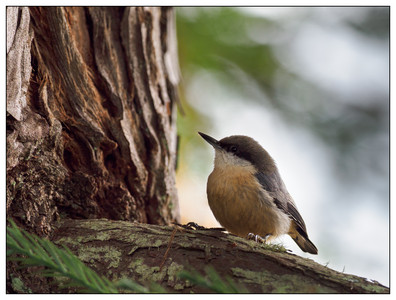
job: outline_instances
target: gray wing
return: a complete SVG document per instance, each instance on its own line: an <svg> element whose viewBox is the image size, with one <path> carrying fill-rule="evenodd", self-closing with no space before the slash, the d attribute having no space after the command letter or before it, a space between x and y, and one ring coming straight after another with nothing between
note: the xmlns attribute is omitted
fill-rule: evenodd
<svg viewBox="0 0 396 300"><path fill-rule="evenodd" d="M282 180L277 170L269 174L262 172L257 172L255 175L257 179L263 188L273 197L273 201L277 208L283 211L291 219L296 223L298 232L304 237L307 237L306 228L304 221L297 209Z"/></svg>

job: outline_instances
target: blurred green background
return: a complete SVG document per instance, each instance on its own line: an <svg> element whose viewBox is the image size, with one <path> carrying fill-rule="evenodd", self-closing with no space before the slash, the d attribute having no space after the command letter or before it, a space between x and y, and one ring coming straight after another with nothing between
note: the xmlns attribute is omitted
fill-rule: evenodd
<svg viewBox="0 0 396 300"><path fill-rule="evenodd" d="M177 182L183 223L193 221L206 226L218 226L207 204L206 193L206 180L213 167L213 149L198 136L197 131L201 131L219 139L236 133L253 137L274 157L282 176L306 223L309 235L320 251L316 257L303 253L287 235L277 240L297 254L309 257L336 270L367 277L389 286L389 39L390 13L388 7L280 7L212 8L178 7L177 12L178 47L182 78L181 95L184 114L177 117L180 142Z"/></svg>

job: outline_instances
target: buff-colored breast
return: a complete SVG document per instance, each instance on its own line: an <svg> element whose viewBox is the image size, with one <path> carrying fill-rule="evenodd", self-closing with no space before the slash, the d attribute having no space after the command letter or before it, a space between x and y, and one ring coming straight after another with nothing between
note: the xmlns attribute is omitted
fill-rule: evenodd
<svg viewBox="0 0 396 300"><path fill-rule="evenodd" d="M272 238L288 232L290 225L290 219L285 215L280 213L274 204L269 194L262 190L259 183L254 176L255 170L253 166L247 167L233 166L229 166L225 168L217 168L209 175L207 192L209 205L217 221L230 232L239 236L244 237L249 233L257 234L263 237L268 234L272 235Z"/></svg>

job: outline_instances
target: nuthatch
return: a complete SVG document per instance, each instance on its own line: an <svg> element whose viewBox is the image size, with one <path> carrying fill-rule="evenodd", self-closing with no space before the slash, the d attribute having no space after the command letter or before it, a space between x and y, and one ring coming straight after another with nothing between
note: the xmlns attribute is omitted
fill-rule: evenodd
<svg viewBox="0 0 396 300"><path fill-rule="evenodd" d="M313 243L309 240L305 224L292 198L289 194L280 176L274 161L267 151L260 146L258 142L248 136L236 135L224 138L219 141L205 134L198 132L215 150L214 168L208 179L207 188L207 193L209 205L216 219L228 231L238 236L245 237L250 234L259 235L268 241L284 234L289 234L301 249L312 254L317 254L318 250Z"/></svg>

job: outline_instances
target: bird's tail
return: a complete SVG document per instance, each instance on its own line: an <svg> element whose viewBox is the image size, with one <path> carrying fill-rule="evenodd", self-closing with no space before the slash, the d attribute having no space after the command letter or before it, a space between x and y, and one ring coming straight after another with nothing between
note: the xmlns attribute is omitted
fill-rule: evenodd
<svg viewBox="0 0 396 300"><path fill-rule="evenodd" d="M309 239L305 229L305 226L302 227L293 222L289 234L296 243L300 248L302 251L307 252L313 254L318 254L318 251L316 247Z"/></svg>
<svg viewBox="0 0 396 300"><path fill-rule="evenodd" d="M306 237L306 238L301 235L296 235L298 236L292 237L293 239L301 249L302 251L307 252L313 254L318 254L318 251L315 245L310 241L308 237Z"/></svg>

